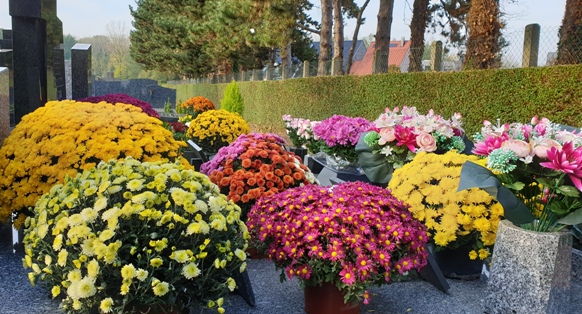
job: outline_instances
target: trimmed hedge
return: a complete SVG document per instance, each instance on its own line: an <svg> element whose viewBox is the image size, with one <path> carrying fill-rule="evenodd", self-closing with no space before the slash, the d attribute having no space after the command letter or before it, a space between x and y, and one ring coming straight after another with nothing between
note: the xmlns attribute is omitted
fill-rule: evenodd
<svg viewBox="0 0 582 314"><path fill-rule="evenodd" d="M244 118L260 131L284 134L285 130L281 115L288 114L297 117L321 120L336 114L351 116L360 116L373 120L387 107L416 106L421 113L431 109L447 118L456 111L464 116L465 129L469 135L478 132L484 119L495 122L498 117L503 122L528 122L532 116L546 117L555 122L576 127L582 127L582 65L536 68L527 68L449 72L393 73L362 76L317 77L279 81L238 82L240 91L245 100ZM203 95L216 103L222 98L226 84L195 84L176 86L178 99L186 99L194 95Z"/></svg>

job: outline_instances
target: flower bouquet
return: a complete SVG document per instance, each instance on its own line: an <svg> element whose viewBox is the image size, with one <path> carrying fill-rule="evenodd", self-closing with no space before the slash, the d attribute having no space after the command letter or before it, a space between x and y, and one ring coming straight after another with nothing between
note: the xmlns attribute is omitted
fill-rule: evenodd
<svg viewBox="0 0 582 314"><path fill-rule="evenodd" d="M335 115L322 121L313 127L313 134L322 141L321 150L328 155L327 162L329 166L340 169L352 165L357 164L358 160L358 156L355 150L355 147L361 134L369 130L373 126L370 122L363 118L359 117L354 118L341 115Z"/></svg>
<svg viewBox="0 0 582 314"><path fill-rule="evenodd" d="M217 152L220 148L228 145L241 135L250 132L250 128L246 121L238 114L229 112L225 110L209 110L200 114L194 119L190 123L187 133L187 137L192 140L206 152L213 154Z"/></svg>
<svg viewBox="0 0 582 314"><path fill-rule="evenodd" d="M394 196L407 202L414 217L422 222L426 226L437 251L448 249L467 248L466 253L470 259L485 259L490 255L492 246L495 242L498 222L503 218L503 208L494 198L484 191L478 189L474 189L457 192L462 167L466 161L479 162L479 157L472 155L464 155L452 150L444 154L438 154L423 152L419 152L412 161L395 170L388 186Z"/></svg>
<svg viewBox="0 0 582 314"><path fill-rule="evenodd" d="M456 113L448 120L430 110L426 115L420 114L415 107L408 107L404 106L401 112L397 106L392 110L388 108L373 122L375 129L365 134L357 145L356 150L360 159L360 163L368 178L373 182L384 184L388 182L393 171L401 167L406 163L411 161L418 152L444 152L454 149L461 152L466 148L462 137L463 133L461 115Z"/></svg>
<svg viewBox="0 0 582 314"><path fill-rule="evenodd" d="M248 233L245 225L240 220L240 208L226 198L206 176L176 163L150 162L142 163L128 156L125 160L105 162L55 186L37 202L34 216L26 220L24 266L32 269L28 276L32 284L40 280L51 289L53 298L62 298L61 306L68 313L121 313L147 311L154 313L187 309L193 305L214 308L223 313L223 296L236 287L233 277L236 273L244 271Z"/></svg>
<svg viewBox="0 0 582 314"><path fill-rule="evenodd" d="M128 95L120 93L121 94L108 94L100 96L94 96L76 100L80 102L93 103L107 102L105 103L115 104L119 103L132 105L142 109L143 112L152 117L156 118L160 118L158 112L147 102Z"/></svg>
<svg viewBox="0 0 582 314"><path fill-rule="evenodd" d="M495 124L485 121L480 133L476 135L473 153L486 157L487 169L474 164L468 163L464 166L459 189L470 187L482 188L496 196L505 209L507 219L525 229L541 232L549 232L558 231L566 225L582 223L582 200L580 196L582 189L582 134L569 130L544 118L533 117L530 123Z"/></svg>
<svg viewBox="0 0 582 314"><path fill-rule="evenodd" d="M104 102L93 104L65 100L50 102L24 117L11 133L0 149L0 221L5 221L13 213L19 213L14 225L19 228L27 215L33 214L27 209L33 207L41 196L49 191L54 184L63 182L66 175L74 176L80 171L94 167L101 161L124 158L129 155L140 161L174 161L180 159L179 148L187 144L173 140L172 133L163 127L160 120L141 113L142 110L132 105L118 103L114 106Z"/></svg>
<svg viewBox="0 0 582 314"><path fill-rule="evenodd" d="M313 129L320 121L311 121L307 119L297 118L293 118L289 115L283 115L282 118L285 124L286 129L286 133L289 137L293 145L298 148L303 147L307 148L311 154L316 154L321 151L321 142L317 136L313 134Z"/></svg>
<svg viewBox="0 0 582 314"><path fill-rule="evenodd" d="M316 182L315 178L306 166L302 164L294 154L287 151L283 148L284 140L275 134L251 133L242 135L227 147L222 147L211 161L202 164L201 172L209 175L211 181L215 183L228 198L240 206L243 211L243 222L248 211L257 199L283 191L289 188Z"/></svg>
<svg viewBox="0 0 582 314"><path fill-rule="evenodd" d="M407 206L393 196L388 190L361 182L347 182L331 187L323 187L316 185L305 185L259 199L250 211L247 225L253 242L267 250L268 256L281 272L282 279L286 276L290 278L297 277L303 286L319 286L325 283L331 283L343 292L345 303L361 301L368 302L369 294L366 289L370 285L388 284L395 275L402 275L412 270L420 270L427 262L427 253L424 246L428 238L425 227L408 212Z"/></svg>
<svg viewBox="0 0 582 314"><path fill-rule="evenodd" d="M202 96L196 96L190 98L184 102L179 105L177 111L186 115L185 117L181 119L181 122L187 123L196 118L199 114L209 110L214 110L216 109L213 103L208 99Z"/></svg>

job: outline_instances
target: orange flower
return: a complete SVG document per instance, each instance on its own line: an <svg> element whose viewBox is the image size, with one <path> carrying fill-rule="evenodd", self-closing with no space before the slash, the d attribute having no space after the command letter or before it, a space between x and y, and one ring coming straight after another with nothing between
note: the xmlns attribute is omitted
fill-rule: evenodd
<svg viewBox="0 0 582 314"><path fill-rule="evenodd" d="M283 181L284 183L289 185L293 183L294 181L292 177L288 175L286 175L283 177Z"/></svg>
<svg viewBox="0 0 582 314"><path fill-rule="evenodd" d="M242 162L242 167L247 168L249 168L250 167L252 162L251 161L251 160L247 158L248 159L243 159Z"/></svg>
<svg viewBox="0 0 582 314"><path fill-rule="evenodd" d="M302 173L298 172L294 172L293 174L293 178L296 180L301 180L305 177L304 176Z"/></svg>
<svg viewBox="0 0 582 314"><path fill-rule="evenodd" d="M257 185L261 187L265 185L266 181L263 179L257 179Z"/></svg>
<svg viewBox="0 0 582 314"><path fill-rule="evenodd" d="M284 175L284 172L280 169L276 169L274 173L276 175L274 176L280 177Z"/></svg>
<svg viewBox="0 0 582 314"><path fill-rule="evenodd" d="M236 193L238 194L242 194L244 193L244 189L241 187L237 187L236 189Z"/></svg>
<svg viewBox="0 0 582 314"><path fill-rule="evenodd" d="M285 174L286 175L290 175L292 172L290 168L289 167L286 167L282 168L282 169Z"/></svg>
<svg viewBox="0 0 582 314"><path fill-rule="evenodd" d="M244 203L248 203L250 199L248 194L244 194L243 196L242 194L241 201Z"/></svg>
<svg viewBox="0 0 582 314"><path fill-rule="evenodd" d="M264 164L260 166L260 172L269 172L271 169L270 165Z"/></svg>
<svg viewBox="0 0 582 314"><path fill-rule="evenodd" d="M271 171L265 173L265 179L270 180L271 180L276 176L272 173L274 172L269 172Z"/></svg>
<svg viewBox="0 0 582 314"><path fill-rule="evenodd" d="M220 182L219 185L221 186L225 186L229 185L230 181L230 178L226 177L224 177L218 182Z"/></svg>
<svg viewBox="0 0 582 314"><path fill-rule="evenodd" d="M267 158L268 156L269 155L267 151L263 150L259 152L259 156L263 158Z"/></svg>
<svg viewBox="0 0 582 314"><path fill-rule="evenodd" d="M275 184L274 183L273 181L267 181L266 183L266 187L270 189L271 188L273 188Z"/></svg>
<svg viewBox="0 0 582 314"><path fill-rule="evenodd" d="M252 177L248 179L247 182L248 185L252 186L256 185L256 179L253 177Z"/></svg>

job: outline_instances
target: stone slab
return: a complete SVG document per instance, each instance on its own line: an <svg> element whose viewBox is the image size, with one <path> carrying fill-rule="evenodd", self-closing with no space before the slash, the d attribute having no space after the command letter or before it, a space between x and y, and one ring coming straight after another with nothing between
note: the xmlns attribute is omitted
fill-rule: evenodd
<svg viewBox="0 0 582 314"><path fill-rule="evenodd" d="M9 90L9 75L8 68L4 67L0 67L0 146L2 146L5 138L9 136L10 130L10 113Z"/></svg>
<svg viewBox="0 0 582 314"><path fill-rule="evenodd" d="M487 296L485 303L489 314L499 313L534 314L563 313L563 309L570 301L570 297L572 258L572 235L567 232L544 233L528 231L515 226L506 220L499 223L487 289Z"/></svg>

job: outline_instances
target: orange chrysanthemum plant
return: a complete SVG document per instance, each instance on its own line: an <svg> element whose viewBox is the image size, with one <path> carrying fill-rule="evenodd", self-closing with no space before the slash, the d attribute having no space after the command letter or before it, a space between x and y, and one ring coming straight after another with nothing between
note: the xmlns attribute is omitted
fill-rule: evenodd
<svg viewBox="0 0 582 314"><path fill-rule="evenodd" d="M104 102L98 104L65 100L50 102L24 117L15 127L0 149L0 222L4 222L13 214L18 216L14 223L15 227L19 228L26 217L32 214L29 209L33 207L41 196L49 191L55 184L64 182L65 176L74 177L78 173L96 166L102 161L124 158L130 156L139 161L157 161L172 162L179 160L183 163L188 163L178 155L178 148L187 144L174 140L171 132L164 128L161 120L149 116L136 106L121 103L114 106Z"/></svg>
<svg viewBox="0 0 582 314"><path fill-rule="evenodd" d="M307 167L301 163L296 155L283 149L284 140L276 134L251 133L241 135L229 146L221 148L213 159L201 166L201 172L209 175L211 181L218 185L222 193L241 207L243 220L244 221L248 212L257 199L283 191L290 188L317 182L315 177Z"/></svg>
<svg viewBox="0 0 582 314"><path fill-rule="evenodd" d="M186 114L187 120L182 122L187 122L192 120L196 118L199 114L209 110L216 110L215 105L208 99L202 96L197 96L190 98L179 105L180 112Z"/></svg>

